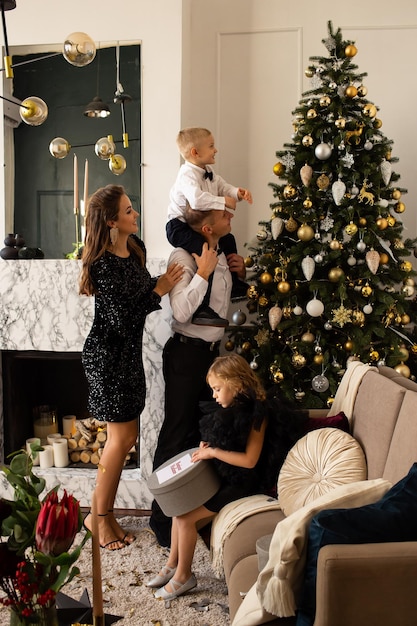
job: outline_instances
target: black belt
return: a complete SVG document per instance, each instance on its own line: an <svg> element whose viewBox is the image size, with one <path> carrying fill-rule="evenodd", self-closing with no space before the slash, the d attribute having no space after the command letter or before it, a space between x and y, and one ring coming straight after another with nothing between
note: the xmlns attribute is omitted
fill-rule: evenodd
<svg viewBox="0 0 417 626"><path fill-rule="evenodd" d="M215 351L219 349L221 341L210 342L202 340L203 339L189 337L176 332L175 331L173 338L181 343L193 345L199 348L204 349L210 351Z"/></svg>

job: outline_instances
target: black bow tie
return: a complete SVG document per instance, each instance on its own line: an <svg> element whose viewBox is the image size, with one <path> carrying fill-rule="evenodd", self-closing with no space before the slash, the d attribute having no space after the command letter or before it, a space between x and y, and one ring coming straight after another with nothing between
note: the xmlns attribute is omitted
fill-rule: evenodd
<svg viewBox="0 0 417 626"><path fill-rule="evenodd" d="M204 177L204 179L209 179L211 182L213 179L213 172L205 170Z"/></svg>

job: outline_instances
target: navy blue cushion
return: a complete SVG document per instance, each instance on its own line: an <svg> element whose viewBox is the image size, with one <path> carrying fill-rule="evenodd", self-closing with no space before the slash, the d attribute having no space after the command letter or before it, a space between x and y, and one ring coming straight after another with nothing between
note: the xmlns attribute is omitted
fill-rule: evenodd
<svg viewBox="0 0 417 626"><path fill-rule="evenodd" d="M312 518L309 528L306 567L303 587L298 608L296 626L312 626L315 620L317 559L320 548L325 545L338 544L353 544L387 542L417 541L417 463L414 463L406 477L396 484L376 503L360 507L348 509L330 509L322 511Z"/></svg>

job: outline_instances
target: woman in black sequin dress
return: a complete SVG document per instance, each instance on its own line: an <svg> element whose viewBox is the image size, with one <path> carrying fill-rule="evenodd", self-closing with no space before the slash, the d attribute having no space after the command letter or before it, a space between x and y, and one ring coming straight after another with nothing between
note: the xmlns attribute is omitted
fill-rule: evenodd
<svg viewBox="0 0 417 626"><path fill-rule="evenodd" d="M136 442L138 434L138 420L145 404L146 384L142 359L142 339L146 316L151 312L160 309L160 298L170 291L182 276L183 268L177 264L171 265L160 278L152 278L146 268L146 252L144 244L136 235L138 214L132 207L122 186L108 185L95 192L89 201L85 222L86 233L82 259L82 270L80 282L80 294L95 295L95 311L93 325L83 347L82 360L89 387L88 408L94 418L107 423L107 439L99 465L95 489L100 545L110 550L119 549L134 540L134 536L124 532L113 515L113 507L125 458L129 451ZM84 524L88 529L92 524L86 518Z"/></svg>

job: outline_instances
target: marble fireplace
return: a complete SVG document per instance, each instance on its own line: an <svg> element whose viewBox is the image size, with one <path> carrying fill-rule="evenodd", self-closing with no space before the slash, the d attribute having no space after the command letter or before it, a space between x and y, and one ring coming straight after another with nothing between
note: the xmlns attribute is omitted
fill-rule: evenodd
<svg viewBox="0 0 417 626"><path fill-rule="evenodd" d="M86 401L86 385L82 375L80 353L93 319L93 299L77 295L80 262L72 260L0 260L0 460L4 463L6 454L24 445L26 438L33 435L31 406L40 399L48 403L48 383L58 395L58 413L75 413L79 418ZM171 333L169 300L165 296L162 300L162 310L149 314L145 328L143 348L144 364L147 380L147 397L145 409L141 416L137 466L123 470L115 507L127 509L149 509L152 497L145 483L152 470L152 458L163 413L162 347ZM92 468L69 467L35 470L46 479L48 490L56 485L74 494L85 507L89 506L96 470ZM151 275L156 276L165 270L165 259L150 259L147 264ZM0 474L0 495L8 492L8 482Z"/></svg>

